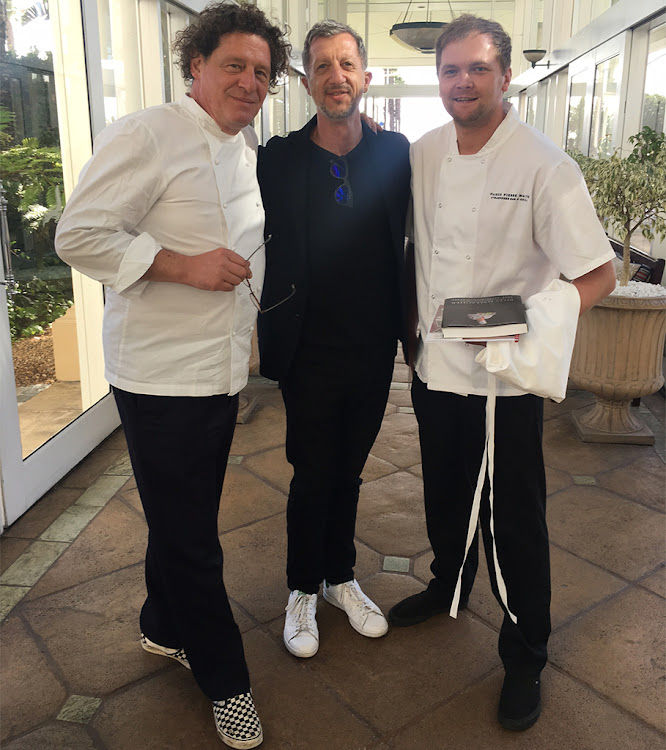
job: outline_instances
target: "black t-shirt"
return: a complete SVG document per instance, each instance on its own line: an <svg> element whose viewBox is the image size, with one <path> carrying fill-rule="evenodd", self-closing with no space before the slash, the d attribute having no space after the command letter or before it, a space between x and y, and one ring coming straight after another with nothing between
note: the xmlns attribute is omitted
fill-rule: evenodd
<svg viewBox="0 0 666 750"><path fill-rule="evenodd" d="M357 146L345 156L347 180L340 179L331 174L331 164L341 159L311 142L310 153L308 231L308 264L309 292L301 343L306 347L351 352L374 351L396 345L399 313L396 264L392 247L388 215L380 184L376 180L365 136ZM347 205L336 202L335 193L340 188L351 188L351 199Z"/></svg>

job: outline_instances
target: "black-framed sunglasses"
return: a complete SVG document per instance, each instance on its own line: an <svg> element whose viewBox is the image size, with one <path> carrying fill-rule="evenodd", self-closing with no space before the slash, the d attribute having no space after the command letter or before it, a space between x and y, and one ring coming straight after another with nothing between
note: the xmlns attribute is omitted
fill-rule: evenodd
<svg viewBox="0 0 666 750"><path fill-rule="evenodd" d="M243 280L250 292L250 298L259 313L262 314L274 309L288 300L295 294L295 285L291 283L291 290L288 296L268 308L262 308L260 301L255 294L248 279L247 278ZM249 261L253 256L257 252L271 240L272 235L268 235L268 237L258 245L246 259Z"/></svg>
<svg viewBox="0 0 666 750"><path fill-rule="evenodd" d="M353 195L349 179L349 172L346 157L342 156L330 162L330 172L332 176L343 181L342 185L338 186L334 192L334 198L339 205L350 208L353 207Z"/></svg>

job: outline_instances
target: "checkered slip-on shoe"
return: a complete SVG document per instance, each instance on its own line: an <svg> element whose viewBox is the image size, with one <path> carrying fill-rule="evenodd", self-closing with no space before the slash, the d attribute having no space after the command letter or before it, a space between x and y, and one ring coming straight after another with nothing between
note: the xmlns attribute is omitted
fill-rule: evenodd
<svg viewBox="0 0 666 750"><path fill-rule="evenodd" d="M181 648L176 649L162 646L150 640L142 632L141 637L141 644L143 649L147 652L172 658L188 669L191 669L189 662L186 656L185 651Z"/></svg>
<svg viewBox="0 0 666 750"><path fill-rule="evenodd" d="M213 710L217 733L225 744L233 748L245 749L254 748L260 745L263 740L262 727L254 705L251 691L222 701L213 701Z"/></svg>

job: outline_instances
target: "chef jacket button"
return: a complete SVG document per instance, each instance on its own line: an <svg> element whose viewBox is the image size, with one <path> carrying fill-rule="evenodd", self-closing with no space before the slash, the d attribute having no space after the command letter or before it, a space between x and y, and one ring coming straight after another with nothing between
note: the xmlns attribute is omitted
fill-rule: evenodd
<svg viewBox="0 0 666 750"><path fill-rule="evenodd" d="M220 164L220 160L219 159L215 159L215 164L218 165Z"/></svg>
<svg viewBox="0 0 666 750"><path fill-rule="evenodd" d="M431 296L432 299L435 299L435 295L433 293Z"/></svg>
<svg viewBox="0 0 666 750"><path fill-rule="evenodd" d="M471 259L471 256L470 255L466 255L466 259L469 260Z"/></svg>
<svg viewBox="0 0 666 750"><path fill-rule="evenodd" d="M451 162L452 160L451 156L450 158L449 156L447 159L448 162Z"/></svg>
<svg viewBox="0 0 666 750"><path fill-rule="evenodd" d="M256 207L260 207L261 205L261 203L260 202L256 202Z"/></svg>
<svg viewBox="0 0 666 750"><path fill-rule="evenodd" d="M434 251L435 254L439 254L439 251L437 250Z"/></svg>
<svg viewBox="0 0 666 750"><path fill-rule="evenodd" d="M472 207L472 212L476 212L476 207Z"/></svg>
<svg viewBox="0 0 666 750"><path fill-rule="evenodd" d="M438 207L441 208L442 208L442 203L438 203Z"/></svg>
<svg viewBox="0 0 666 750"><path fill-rule="evenodd" d="M227 205L227 203L223 203L223 208L227 208L228 203Z"/></svg>
<svg viewBox="0 0 666 750"><path fill-rule="evenodd" d="M482 159L481 162L483 164L485 164L485 159Z"/></svg>

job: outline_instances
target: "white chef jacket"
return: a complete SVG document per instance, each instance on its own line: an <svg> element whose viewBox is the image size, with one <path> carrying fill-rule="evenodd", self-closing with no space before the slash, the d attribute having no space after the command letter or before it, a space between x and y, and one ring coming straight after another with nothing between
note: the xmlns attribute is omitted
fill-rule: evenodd
<svg viewBox="0 0 666 750"><path fill-rule="evenodd" d="M58 225L55 244L59 256L71 266L106 285L103 333L106 379L114 386L134 393L173 396L202 396L238 393L247 383L249 358L256 311L244 282L232 292L206 291L182 284L140 280L162 247L186 255L196 255L224 246L246 257L263 241L264 211L256 176L257 137L249 126L234 136L223 133L216 122L187 94L178 102L153 107L124 117L106 128L95 141L94 155L85 166ZM265 265L263 247L251 260L253 291L260 297Z"/></svg>
<svg viewBox="0 0 666 750"><path fill-rule="evenodd" d="M411 147L417 297L420 330L427 333L438 308L445 298L516 294L525 300L545 288L561 274L574 280L615 257L596 214L578 165L540 132L520 121L512 105L504 104L506 116L485 146L475 155L459 155L453 121L426 134ZM416 372L429 389L476 395L487 395L487 371L474 360L479 347L445 340L422 344L416 362ZM499 381L496 388L499 396L523 395L526 391Z"/></svg>

